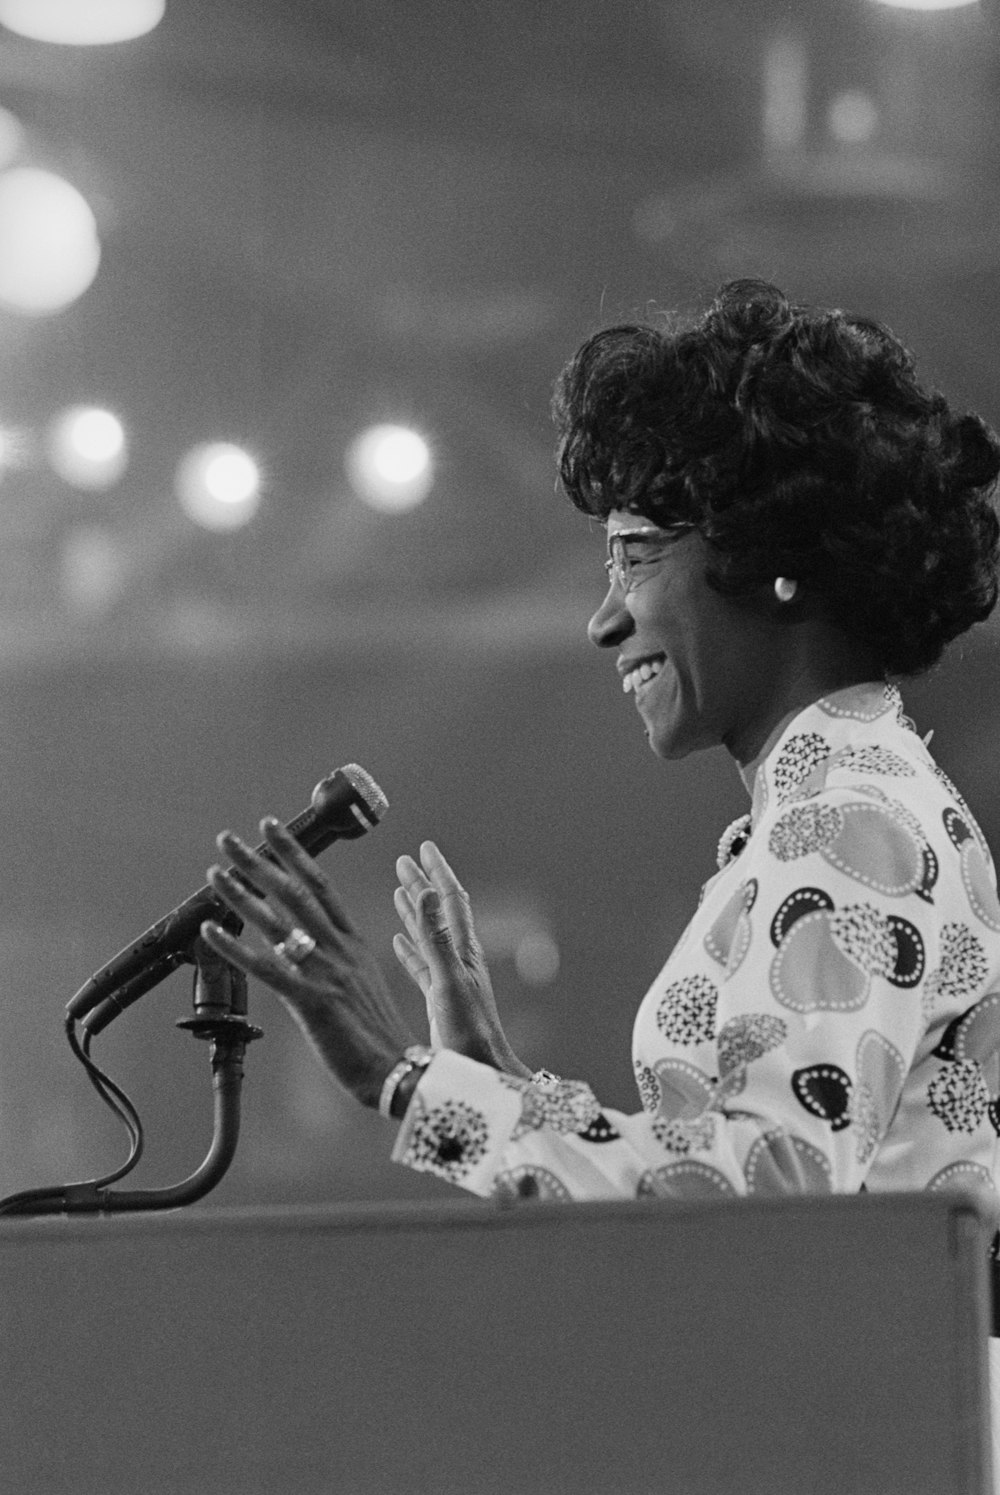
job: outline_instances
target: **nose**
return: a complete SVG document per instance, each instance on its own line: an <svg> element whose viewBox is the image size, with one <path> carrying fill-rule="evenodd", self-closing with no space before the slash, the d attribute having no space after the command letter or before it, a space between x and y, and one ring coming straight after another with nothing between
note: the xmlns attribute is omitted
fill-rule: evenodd
<svg viewBox="0 0 1000 1495"><path fill-rule="evenodd" d="M596 646L602 648L616 647L634 630L634 622L625 604L624 595L617 582L612 582L602 604L589 620L587 630L590 641Z"/></svg>

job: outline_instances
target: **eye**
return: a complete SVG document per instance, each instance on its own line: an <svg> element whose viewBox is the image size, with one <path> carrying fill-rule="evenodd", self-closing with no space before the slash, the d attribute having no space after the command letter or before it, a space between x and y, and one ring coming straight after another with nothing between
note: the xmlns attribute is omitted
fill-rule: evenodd
<svg viewBox="0 0 1000 1495"><path fill-rule="evenodd" d="M665 541L663 537L636 536L627 538L622 545L626 570L631 571L640 571L650 567L662 560L669 541Z"/></svg>
<svg viewBox="0 0 1000 1495"><path fill-rule="evenodd" d="M634 567L651 564L662 557L665 542L642 538L626 543L625 549L629 564Z"/></svg>
<svg viewBox="0 0 1000 1495"><path fill-rule="evenodd" d="M611 583L617 578L626 594L643 580L648 572L662 562L666 552L678 538L695 527L691 522L679 521L663 528L654 526L618 531L609 537L610 558L604 565Z"/></svg>

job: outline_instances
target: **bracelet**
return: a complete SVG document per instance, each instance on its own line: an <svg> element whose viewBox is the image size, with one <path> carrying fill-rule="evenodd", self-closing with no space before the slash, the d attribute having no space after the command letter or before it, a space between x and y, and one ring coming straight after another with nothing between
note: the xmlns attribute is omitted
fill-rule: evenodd
<svg viewBox="0 0 1000 1495"><path fill-rule="evenodd" d="M379 1114L387 1119L392 1119L391 1106L398 1087L404 1078L415 1070L425 1070L434 1056L433 1050L421 1045L411 1045L405 1050L404 1055L389 1072L381 1088L378 1104Z"/></svg>

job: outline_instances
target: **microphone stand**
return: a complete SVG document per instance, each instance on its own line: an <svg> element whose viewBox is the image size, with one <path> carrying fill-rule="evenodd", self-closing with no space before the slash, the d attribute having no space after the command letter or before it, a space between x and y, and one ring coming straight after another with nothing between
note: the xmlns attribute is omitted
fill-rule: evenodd
<svg viewBox="0 0 1000 1495"><path fill-rule="evenodd" d="M222 1001L201 1000L201 983L195 980L193 1017L176 1023L178 1027L211 1044L213 1096L213 1138L209 1151L195 1172L178 1184L161 1189L115 1190L92 1181L26 1191L0 1203L0 1218L8 1215L99 1214L179 1208L201 1199L219 1183L233 1161L239 1137L244 1054L248 1043L262 1036L262 1030L248 1021L246 977L230 967L230 996Z"/></svg>

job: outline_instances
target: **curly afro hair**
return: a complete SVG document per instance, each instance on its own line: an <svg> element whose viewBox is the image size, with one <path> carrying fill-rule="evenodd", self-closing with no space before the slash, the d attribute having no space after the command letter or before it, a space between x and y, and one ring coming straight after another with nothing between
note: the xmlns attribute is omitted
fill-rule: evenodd
<svg viewBox="0 0 1000 1495"><path fill-rule="evenodd" d="M691 324L614 326L590 336L558 378L553 402L562 483L577 508L602 519L616 508L662 523L683 518L696 523L711 550L707 581L723 596L745 598L778 574L798 578L822 598L832 622L873 650L886 677L915 675L934 665L947 643L990 613L997 598L998 522L991 500L1000 466L1000 440L977 415L952 413L944 397L918 383L910 354L882 324L839 311L791 304L779 289L760 280L737 280L724 285L707 311Z"/></svg>

